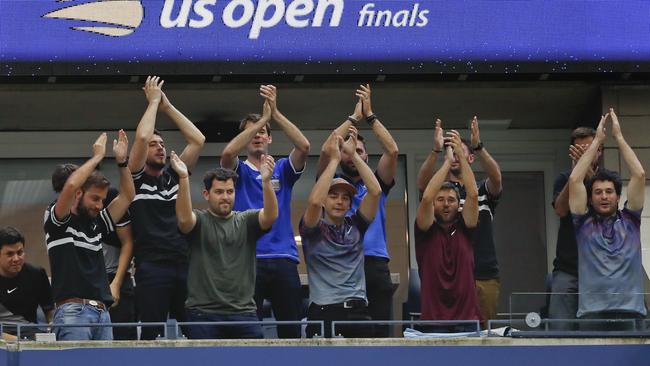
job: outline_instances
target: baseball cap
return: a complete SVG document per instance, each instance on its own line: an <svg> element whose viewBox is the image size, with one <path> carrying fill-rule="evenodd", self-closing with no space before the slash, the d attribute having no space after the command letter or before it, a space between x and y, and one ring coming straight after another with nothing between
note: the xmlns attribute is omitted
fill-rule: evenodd
<svg viewBox="0 0 650 366"><path fill-rule="evenodd" d="M351 197L354 197L357 191L357 189L349 182L345 179L340 177L335 177L332 181L330 185L329 190L330 191L335 188L341 188L343 189L350 194Z"/></svg>

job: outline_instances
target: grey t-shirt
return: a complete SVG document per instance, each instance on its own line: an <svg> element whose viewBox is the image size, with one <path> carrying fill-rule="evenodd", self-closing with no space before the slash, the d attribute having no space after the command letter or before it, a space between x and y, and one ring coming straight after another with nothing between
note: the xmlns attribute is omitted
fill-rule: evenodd
<svg viewBox="0 0 650 366"><path fill-rule="evenodd" d="M364 264L363 237L370 223L358 213L358 212L350 217L346 217L342 225L335 225L327 223L324 219L320 220L316 227L310 228L305 226L302 219L299 228L309 279L310 302L320 305L326 305L340 303L350 299L366 299Z"/></svg>
<svg viewBox="0 0 650 366"><path fill-rule="evenodd" d="M242 212L233 211L232 215L227 218L220 218L212 214L207 210L200 210L194 209L197 220L196 225L190 234L188 285L188 297L186 301L186 307L216 314L233 314L256 311L256 306L254 301L256 250L256 242L258 238L267 232L261 229L258 218L260 210L249 210Z"/></svg>

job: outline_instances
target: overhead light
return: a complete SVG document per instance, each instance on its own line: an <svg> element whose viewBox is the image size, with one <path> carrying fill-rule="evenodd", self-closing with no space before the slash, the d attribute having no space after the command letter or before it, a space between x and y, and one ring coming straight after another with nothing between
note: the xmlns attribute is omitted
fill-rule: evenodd
<svg viewBox="0 0 650 366"><path fill-rule="evenodd" d="M539 76L539 80L542 81L548 80L548 79L550 75L548 73L544 73Z"/></svg>
<svg viewBox="0 0 650 366"><path fill-rule="evenodd" d="M376 82L384 82L386 79L386 75L380 74L381 75L377 75L376 80Z"/></svg>
<svg viewBox="0 0 650 366"><path fill-rule="evenodd" d="M131 76L129 80L130 83L137 83L139 82L139 78L141 77L137 76Z"/></svg>
<svg viewBox="0 0 650 366"><path fill-rule="evenodd" d="M458 81L466 81L468 79L468 75L466 74L460 74L458 77Z"/></svg>
<svg viewBox="0 0 650 366"><path fill-rule="evenodd" d="M296 82L302 82L304 79L304 75L297 75L295 76L293 81Z"/></svg>
<svg viewBox="0 0 650 366"><path fill-rule="evenodd" d="M48 83L56 83L57 78L54 76L49 76L47 80Z"/></svg>
<svg viewBox="0 0 650 366"><path fill-rule="evenodd" d="M219 83L217 82L221 82L222 78L220 75L214 75L212 78L212 82Z"/></svg>

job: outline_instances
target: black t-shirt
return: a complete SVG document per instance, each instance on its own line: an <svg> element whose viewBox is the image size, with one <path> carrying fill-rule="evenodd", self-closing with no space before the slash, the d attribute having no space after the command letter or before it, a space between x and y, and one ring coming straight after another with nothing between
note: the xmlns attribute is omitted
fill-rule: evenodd
<svg viewBox="0 0 650 366"><path fill-rule="evenodd" d="M132 174L136 191L136 195L130 206L131 219L135 242L134 247L134 253L136 264L146 261L164 261L180 263L186 263L188 259L188 243L186 237L178 230L175 206L178 190L178 175L168 166L163 169L162 175L156 177L146 174L143 169L136 173Z"/></svg>
<svg viewBox="0 0 650 366"><path fill-rule="evenodd" d="M32 323L36 323L37 319L37 309L39 304L44 312L52 310L54 306L50 284L45 269L25 263L18 275L12 278L8 278L0 276L0 303L4 308L0 314L0 322Z"/></svg>
<svg viewBox="0 0 650 366"><path fill-rule="evenodd" d="M95 219L85 216L72 214L61 220L57 220L54 214L55 203L49 206L45 217L44 228L52 275L52 289L55 301L60 301L67 298L76 297L102 301L109 307L113 302L105 269L105 264L102 249L102 237L115 231L114 223L107 210L103 209Z"/></svg>
<svg viewBox="0 0 650 366"><path fill-rule="evenodd" d="M560 225L558 231L556 245L556 257L553 262L554 266L554 271L562 271L578 277L578 259L577 244L575 236L575 232L571 214L568 212L565 216L560 218ZM567 183L571 173L571 169L561 173L556 179L554 185L553 201L552 203L553 207L557 197Z"/></svg>
<svg viewBox="0 0 650 366"><path fill-rule="evenodd" d="M474 237L474 248L475 278L479 280L499 279L499 269L493 232L493 227L492 223L495 210L500 196L495 196L489 192L486 184L487 180L482 180L477 182L478 190L479 219L477 228ZM465 201L466 193L464 186L457 182L452 182L459 188L461 199L461 206L463 206Z"/></svg>
<svg viewBox="0 0 650 366"><path fill-rule="evenodd" d="M103 236L102 240L104 244L115 247L121 248L122 244L117 235L116 230ZM103 202L104 207L108 208L108 205L118 196L119 192L116 188L110 187L106 198ZM131 216L129 210L123 216L115 225L117 227L124 227L131 224Z"/></svg>

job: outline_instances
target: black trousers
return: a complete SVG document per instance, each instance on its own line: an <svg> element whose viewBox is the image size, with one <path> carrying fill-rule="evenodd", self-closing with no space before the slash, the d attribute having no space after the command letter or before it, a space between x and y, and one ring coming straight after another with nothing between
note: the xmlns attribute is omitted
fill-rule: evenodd
<svg viewBox="0 0 650 366"><path fill-rule="evenodd" d="M366 284L366 293L368 300L368 312L372 320L392 320L392 305L393 287L387 258L371 256L364 257L364 264ZM373 337L377 338L390 337L390 327L387 325L375 325Z"/></svg>
<svg viewBox="0 0 650 366"><path fill-rule="evenodd" d="M344 308L343 304L319 305L311 303L308 310L307 315L307 320L323 320L325 325L324 334L326 338L332 338L331 325L332 321L348 321L371 320L366 306L359 306L351 308ZM358 324L346 325L338 325L334 331L346 338L372 338L374 333L372 325L362 324ZM307 326L306 332L307 338L313 338L316 334L320 334L320 325L311 324Z"/></svg>
<svg viewBox="0 0 650 366"><path fill-rule="evenodd" d="M118 305L109 309L112 324L113 323L119 323L136 322L135 298L133 282L131 274L127 272L120 289L120 299ZM137 330L135 326L133 327L113 327L113 334L114 340L137 340ZM108 273L108 279L110 284L113 280L116 274L112 273Z"/></svg>

